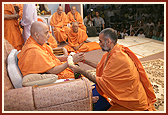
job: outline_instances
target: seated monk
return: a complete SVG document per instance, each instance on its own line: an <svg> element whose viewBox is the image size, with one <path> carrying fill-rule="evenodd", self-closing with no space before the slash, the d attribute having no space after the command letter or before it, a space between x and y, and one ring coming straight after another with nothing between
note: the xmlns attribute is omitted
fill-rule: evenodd
<svg viewBox="0 0 168 115"><path fill-rule="evenodd" d="M52 33L50 30L49 33L50 36L48 40L47 45L49 45L52 49L54 54L57 55L61 55L68 56L68 52L67 52L66 48L62 47L58 47L57 42L52 34ZM38 17L37 20L38 21L44 22L46 25L47 23L45 19L43 21L42 19Z"/></svg>
<svg viewBox="0 0 168 115"><path fill-rule="evenodd" d="M64 41L65 43L67 39L67 35L66 34L70 29L71 28L67 27L68 21L67 16L63 10L62 6L59 6L57 10L58 11L54 13L51 18L50 24L52 27L53 33L54 31L54 36L55 36L58 43L59 45L59 43Z"/></svg>
<svg viewBox="0 0 168 115"><path fill-rule="evenodd" d="M78 52L76 51L80 52L84 52L88 50L89 48L88 44L87 46L85 42L88 37L85 31L84 31L80 29L79 28L78 30L79 26L78 22L74 22L73 21L71 30L67 33L68 39L68 45L64 46L66 48L68 52Z"/></svg>
<svg viewBox="0 0 168 115"><path fill-rule="evenodd" d="M79 24L79 28L85 31L86 33L86 27L83 23L83 20L79 12L76 11L76 7L74 6L72 6L71 9L71 11L67 13L68 23L72 24L72 22L78 22Z"/></svg>
<svg viewBox="0 0 168 115"><path fill-rule="evenodd" d="M31 31L30 29L31 35L27 40L21 51L17 56L19 61L18 60L18 65L20 69L23 76L27 75L28 74L32 74L45 73L54 74L58 75L58 79L67 79L71 78L74 79L74 73L68 68L68 64L67 62L63 63L61 62L67 61L67 56L57 57L53 54L51 48L47 47L46 42L49 38L49 26L44 23L39 21L35 21L31 26ZM79 53L74 55L73 54L73 59L74 63L76 63L83 60L84 59L84 55L83 53Z"/></svg>
<svg viewBox="0 0 168 115"><path fill-rule="evenodd" d="M122 46L117 43L117 39L118 39L114 29L108 28L103 30L102 30L99 35L99 43L103 51L108 51L103 56L101 60L98 64L85 60L85 63L91 66L96 68L96 76L94 76L88 73L83 69L78 66L68 66L76 73L80 73L84 75L84 76L88 78L96 84L97 90L101 96L103 96L111 105L111 107L107 110L112 111L154 111L156 110L153 104L156 102L156 97L153 88L149 79L140 61L132 51L127 47Z"/></svg>

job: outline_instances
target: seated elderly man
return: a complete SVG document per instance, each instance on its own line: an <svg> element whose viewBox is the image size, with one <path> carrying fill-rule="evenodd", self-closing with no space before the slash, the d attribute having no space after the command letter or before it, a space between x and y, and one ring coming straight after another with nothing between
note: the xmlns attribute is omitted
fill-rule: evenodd
<svg viewBox="0 0 168 115"><path fill-rule="evenodd" d="M62 62L67 60L67 56L57 57L53 54L51 48L50 48L45 44L49 37L49 28L45 23L38 21L37 21L33 23L31 27L31 35L27 40L21 51L17 56L19 60L18 63L18 65L20 69L23 76L30 74L44 73L55 74L58 76L58 79L64 79L75 78L74 75L74 73L68 68L68 64L67 62L63 63ZM73 59L74 63L76 63L83 60L84 59L84 55L83 53L79 53L74 55L73 54Z"/></svg>
<svg viewBox="0 0 168 115"><path fill-rule="evenodd" d="M67 15L68 21L68 23L72 24L72 22L78 22L79 24L79 28L85 31L86 33L86 27L83 23L83 20L79 12L76 11L76 7L74 6L72 6L71 9L70 13L69 11Z"/></svg>
<svg viewBox="0 0 168 115"><path fill-rule="evenodd" d="M76 22L72 22L72 29L67 33L68 39L68 45L65 46L65 48L66 48L68 52L77 52L75 51L83 52L87 51L89 48L88 44L87 46L85 42L85 41L88 37L85 31L84 31L80 29L77 28L79 28L79 24ZM86 42L88 42L87 40Z"/></svg>
<svg viewBox="0 0 168 115"><path fill-rule="evenodd" d="M86 52L94 50L101 49L100 45L96 42L91 42L87 40L88 36L87 36L86 32L80 29L79 28L78 30L79 26L78 22L72 22L72 26L71 30L67 33L68 39L68 45L64 46L67 50L69 52Z"/></svg>
<svg viewBox="0 0 168 115"><path fill-rule="evenodd" d="M54 54L57 55L61 55L68 56L68 52L67 52L66 48L60 47L59 48L56 40L52 34L51 30L50 32L49 30L49 36L50 36L46 44L50 46L48 47L51 47L53 51ZM39 16L37 19L37 21L40 21L46 24L47 24L46 20L45 19L41 19Z"/></svg>
<svg viewBox="0 0 168 115"><path fill-rule="evenodd" d="M64 11L63 13L63 9L62 6L59 6L57 10L57 12L55 12L52 16L50 23L50 24L52 27L53 33L54 31L54 36L55 36L58 43L59 45L61 41L62 42L64 41L65 43L67 39L67 35L66 34L70 29L71 28L67 27L68 21L67 15L66 15Z"/></svg>

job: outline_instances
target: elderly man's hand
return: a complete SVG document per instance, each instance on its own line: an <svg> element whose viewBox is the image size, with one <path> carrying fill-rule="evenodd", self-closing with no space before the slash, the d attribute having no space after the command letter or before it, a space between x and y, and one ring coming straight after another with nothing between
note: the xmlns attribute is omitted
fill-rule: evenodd
<svg viewBox="0 0 168 115"><path fill-rule="evenodd" d="M73 57L73 62L76 63L83 61L85 57L85 54L83 53L79 53L75 54L71 57Z"/></svg>

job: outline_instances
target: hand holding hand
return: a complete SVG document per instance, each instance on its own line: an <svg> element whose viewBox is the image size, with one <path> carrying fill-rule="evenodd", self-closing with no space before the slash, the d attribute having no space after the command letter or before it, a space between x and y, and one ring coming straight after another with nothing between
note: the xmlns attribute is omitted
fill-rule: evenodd
<svg viewBox="0 0 168 115"><path fill-rule="evenodd" d="M80 67L76 65L69 65L69 68L75 73L79 73L80 69Z"/></svg>
<svg viewBox="0 0 168 115"><path fill-rule="evenodd" d="M73 57L73 62L76 63L83 61L85 57L85 54L83 53L79 53L75 54L71 57Z"/></svg>

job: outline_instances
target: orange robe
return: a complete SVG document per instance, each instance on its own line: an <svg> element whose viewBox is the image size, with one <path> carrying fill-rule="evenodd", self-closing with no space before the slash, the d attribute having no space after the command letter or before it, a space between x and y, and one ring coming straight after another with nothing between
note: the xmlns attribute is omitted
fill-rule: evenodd
<svg viewBox="0 0 168 115"><path fill-rule="evenodd" d="M50 23L50 25L54 27L53 32L54 30L54 34L55 36L57 41L60 42L66 41L67 37L66 33L71 29L68 27L67 28L68 20L66 14L63 12L60 16L56 11L52 16Z"/></svg>
<svg viewBox="0 0 168 115"><path fill-rule="evenodd" d="M20 50L21 50L23 45L24 41L19 28L19 24L17 19L4 19L4 38L13 46L14 46L15 49ZM4 14L8 14L10 15L14 14L14 12L15 10L13 5L11 4L5 4L4 9Z"/></svg>
<svg viewBox="0 0 168 115"><path fill-rule="evenodd" d="M51 48L47 47L47 45L45 44L42 46L40 45L30 36L27 40L21 51L17 56L19 60L18 63L18 65L20 69L23 76L27 75L28 74L34 73L35 74L40 73L44 73L56 66L58 66L62 64L58 58L53 54ZM74 78L74 73L68 68L63 71L60 73L56 75L58 75L58 79L61 79Z"/></svg>
<svg viewBox="0 0 168 115"><path fill-rule="evenodd" d="M78 46L88 38L87 33L80 29L79 28L77 33L75 33L72 29L68 32L67 37L68 35L68 45L64 46L67 50L69 52L76 52L73 48L73 47L77 47ZM88 44L87 46L85 42L77 51L81 52L85 52L86 51L89 49Z"/></svg>
<svg viewBox="0 0 168 115"><path fill-rule="evenodd" d="M53 36L51 31L49 31L49 34L50 36L48 40L49 46L52 48L57 48L57 43L54 37ZM43 20L39 18L37 18L37 21L39 21L43 22Z"/></svg>
<svg viewBox="0 0 168 115"><path fill-rule="evenodd" d="M68 52L82 52L86 52L94 50L101 49L100 45L98 43L94 42L85 43L76 51L72 48L75 47L77 47L78 46L88 38L88 37L85 31L84 31L80 29L79 28L77 33L74 33L72 29L67 33L68 38L68 42L69 44L63 47L66 48Z"/></svg>
<svg viewBox="0 0 168 115"><path fill-rule="evenodd" d="M78 21L76 22L79 22L79 28L85 31L86 33L86 27L83 23L83 20L79 12L75 12L75 20L73 14L70 12L72 11L68 12L67 16L68 20L68 23L74 22Z"/></svg>
<svg viewBox="0 0 168 115"><path fill-rule="evenodd" d="M22 20L23 8L23 4L14 4L19 7L20 10L18 14L19 14L18 22L19 24L20 20ZM19 25L19 28L22 34L23 30Z"/></svg>
<svg viewBox="0 0 168 115"><path fill-rule="evenodd" d="M106 66L105 65L108 53L104 54L101 60L98 64L96 69L96 73L97 89L100 94L106 98L108 97L109 98L113 100L110 102L112 106L109 110L116 110L112 108L120 108L117 110L121 111L123 110L127 110L142 111L147 110L151 111L156 109L153 105L156 101L156 99L154 91L149 79L141 63L134 53L128 48L123 46L118 45L117 43L111 51L107 61Z"/></svg>
<svg viewBox="0 0 168 115"><path fill-rule="evenodd" d="M51 31L49 31L49 34L50 36L48 40L49 46L52 48L57 48L57 46L58 46L56 41L54 37L53 36Z"/></svg>

